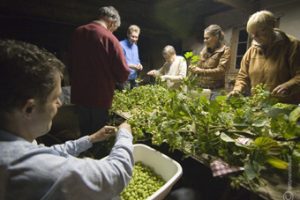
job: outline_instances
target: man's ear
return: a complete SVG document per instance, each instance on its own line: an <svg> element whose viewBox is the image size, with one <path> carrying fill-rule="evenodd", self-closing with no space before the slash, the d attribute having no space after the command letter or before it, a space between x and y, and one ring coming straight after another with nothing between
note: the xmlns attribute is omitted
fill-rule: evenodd
<svg viewBox="0 0 300 200"><path fill-rule="evenodd" d="M26 116L30 116L28 115L32 114L33 111L36 107L36 103L35 99L28 99L22 109L22 113Z"/></svg>

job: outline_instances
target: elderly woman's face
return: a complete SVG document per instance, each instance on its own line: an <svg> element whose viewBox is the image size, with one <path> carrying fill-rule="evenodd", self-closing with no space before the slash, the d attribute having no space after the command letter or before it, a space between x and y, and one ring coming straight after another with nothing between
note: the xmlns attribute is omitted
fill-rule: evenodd
<svg viewBox="0 0 300 200"><path fill-rule="evenodd" d="M218 42L218 38L215 36L207 32L204 32L204 44L205 44L207 48L211 48L213 49L217 46Z"/></svg>
<svg viewBox="0 0 300 200"><path fill-rule="evenodd" d="M166 62L172 62L173 56L173 54L169 52L165 52L164 51L163 56Z"/></svg>
<svg viewBox="0 0 300 200"><path fill-rule="evenodd" d="M253 28L249 30L249 33L252 38L257 42L262 45L266 45L270 44L273 34L273 29L269 27L253 27Z"/></svg>

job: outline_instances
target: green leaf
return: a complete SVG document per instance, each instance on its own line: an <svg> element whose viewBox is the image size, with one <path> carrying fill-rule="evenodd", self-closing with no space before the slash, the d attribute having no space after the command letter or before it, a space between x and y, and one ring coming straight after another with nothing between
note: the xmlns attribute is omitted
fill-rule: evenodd
<svg viewBox="0 0 300 200"><path fill-rule="evenodd" d="M185 58L188 59L192 57L193 56L193 52L186 52L184 55Z"/></svg>
<svg viewBox="0 0 300 200"><path fill-rule="evenodd" d="M244 171L246 175L248 180L252 180L257 177L257 174L254 169L253 166L248 163L247 163L244 168Z"/></svg>
<svg viewBox="0 0 300 200"><path fill-rule="evenodd" d="M282 160L275 157L271 157L267 159L267 162L272 166L278 169L287 169L289 164L286 162Z"/></svg>
<svg viewBox="0 0 300 200"><path fill-rule="evenodd" d="M298 107L292 111L289 116L289 121L292 123L296 123L298 120L300 116L300 107Z"/></svg>
<svg viewBox="0 0 300 200"><path fill-rule="evenodd" d="M221 139L226 142L235 142L235 140L234 139L230 137L226 134L222 132L220 136Z"/></svg>
<svg viewBox="0 0 300 200"><path fill-rule="evenodd" d="M267 137L259 137L255 139L253 143L256 146L262 149L267 150L271 150L269 149L274 148L276 147L277 149L278 145L277 142L271 138Z"/></svg>
<svg viewBox="0 0 300 200"><path fill-rule="evenodd" d="M257 122L252 123L252 126L255 127L263 127L267 125L269 121L269 120L265 118L266 119L262 119L255 121Z"/></svg>

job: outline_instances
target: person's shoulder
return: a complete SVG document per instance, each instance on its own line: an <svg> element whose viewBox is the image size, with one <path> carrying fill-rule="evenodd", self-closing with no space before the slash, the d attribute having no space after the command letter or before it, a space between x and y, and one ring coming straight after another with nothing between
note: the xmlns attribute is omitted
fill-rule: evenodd
<svg viewBox="0 0 300 200"><path fill-rule="evenodd" d="M176 58L181 60L185 60L185 58L181 55L176 55Z"/></svg>
<svg viewBox="0 0 300 200"><path fill-rule="evenodd" d="M78 31L79 30L88 29L92 29L93 25L94 26L92 22L84 24L78 26L76 29Z"/></svg>
<svg viewBox="0 0 300 200"><path fill-rule="evenodd" d="M120 44L123 46L127 45L127 39L122 39L124 40L120 40Z"/></svg>
<svg viewBox="0 0 300 200"><path fill-rule="evenodd" d="M226 45L224 45L225 52L226 51L230 51L230 47Z"/></svg>
<svg viewBox="0 0 300 200"><path fill-rule="evenodd" d="M300 43L300 40L294 36L289 34L284 33L290 42L295 43Z"/></svg>

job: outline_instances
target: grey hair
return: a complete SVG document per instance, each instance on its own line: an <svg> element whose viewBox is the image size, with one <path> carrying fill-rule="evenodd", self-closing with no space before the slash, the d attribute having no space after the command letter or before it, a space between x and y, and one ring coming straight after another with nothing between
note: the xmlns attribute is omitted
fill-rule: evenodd
<svg viewBox="0 0 300 200"><path fill-rule="evenodd" d="M112 6L103 6L105 7L100 7L98 11L98 16L100 19L103 18L107 18L109 20L114 22L116 27L119 27L121 24L121 19L118 11Z"/></svg>
<svg viewBox="0 0 300 200"><path fill-rule="evenodd" d="M259 28L257 27L266 28L275 28L276 23L276 19L274 15L270 11L264 10L256 12L250 16L248 21L247 24L247 32L249 32L254 28Z"/></svg>
<svg viewBox="0 0 300 200"><path fill-rule="evenodd" d="M170 45L168 45L164 47L162 53L165 54L173 55L176 54L176 51L174 47Z"/></svg>
<svg viewBox="0 0 300 200"><path fill-rule="evenodd" d="M134 25L130 25L128 28L127 34L132 34L130 33L137 32L139 35L140 31L140 27L136 25L132 24Z"/></svg>

